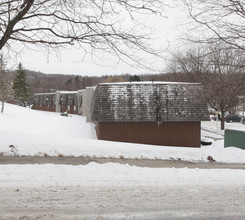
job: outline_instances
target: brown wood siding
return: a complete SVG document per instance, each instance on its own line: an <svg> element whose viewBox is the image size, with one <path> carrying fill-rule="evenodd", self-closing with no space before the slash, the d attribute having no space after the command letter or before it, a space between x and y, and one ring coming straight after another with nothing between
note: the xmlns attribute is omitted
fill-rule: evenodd
<svg viewBox="0 0 245 220"><path fill-rule="evenodd" d="M49 106L46 104L45 104L41 106L33 106L32 110L33 109L35 110L39 110L46 111L55 112L55 108L51 106Z"/></svg>
<svg viewBox="0 0 245 220"><path fill-rule="evenodd" d="M36 110L40 110L45 111L55 112L55 105L53 99L53 97L50 104L49 103L45 101L45 104L41 103L40 104L40 99L37 104L34 102L32 109Z"/></svg>
<svg viewBox="0 0 245 220"><path fill-rule="evenodd" d="M64 112L68 112L70 114L78 114L78 109L76 105L75 106L75 102L73 98L72 103L69 107L68 103L68 99L66 99L66 101L64 105L61 104L61 102L60 102L61 110L62 114Z"/></svg>
<svg viewBox="0 0 245 220"><path fill-rule="evenodd" d="M41 101L39 97L38 102L34 101L32 109L33 108L35 110L39 110L55 112L56 111L55 100L54 102L55 97L52 97L52 98L49 103L44 94L45 101ZM74 99L73 98L72 102L70 106L68 106L68 100L67 98L63 106L60 100L60 105L61 111L62 113L68 111L69 114L78 114L78 108L76 104Z"/></svg>
<svg viewBox="0 0 245 220"><path fill-rule="evenodd" d="M98 139L104 140L115 141L136 143L157 145L168 146L173 146L196 147L200 147L200 122L164 122L160 123L152 122L99 122L97 128L97 133Z"/></svg>

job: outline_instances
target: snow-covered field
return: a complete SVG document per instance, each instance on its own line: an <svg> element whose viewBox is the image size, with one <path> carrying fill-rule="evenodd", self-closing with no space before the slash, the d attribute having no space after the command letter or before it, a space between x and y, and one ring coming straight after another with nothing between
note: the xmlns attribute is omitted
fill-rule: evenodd
<svg viewBox="0 0 245 220"><path fill-rule="evenodd" d="M245 205L245 169L207 169L171 168L153 168L130 166L126 164L109 163L99 164L93 162L86 165L24 164L0 165L0 219L184 219L210 219L214 218L241 219L245 217L244 209ZM223 133L219 128L218 122L202 122L202 136L214 142L211 146L203 146L199 149L175 147L143 145L139 144L109 142L96 140L93 124L85 122L85 118L74 115L63 117L56 113L37 111L12 105L6 104L4 113L0 115L0 158L6 156L54 156L122 158L174 159L209 163L206 157L211 156L218 162L231 163L245 163L245 151L234 147L224 148L223 144ZM238 123L226 124L231 128L245 130L245 126Z"/></svg>
<svg viewBox="0 0 245 220"><path fill-rule="evenodd" d="M219 128L219 122L211 121L202 123L202 136L209 139L214 143L210 146L203 146L199 149L195 148L174 147L145 145L139 144L112 142L97 140L93 125L92 123L86 123L84 117L73 115L69 117L64 117L57 113L38 111L9 104L5 104L5 109L4 113L0 114L0 156L55 156L62 157L66 156L73 157L97 157L112 158L163 159L167 160L174 159L186 161L205 162L209 162L207 158L210 156L217 162L232 163L245 163L245 151L234 147L224 148L223 144L223 132ZM86 174L86 170L90 170L87 174L100 169L101 177L105 177L108 169L110 169L108 179L117 174L128 173L128 169L137 180L141 181L142 173L147 173L152 174L153 169L148 173L146 168L138 168L125 165L113 164L100 165L96 164L87 164L89 165L78 167L73 167L74 173L78 173L77 169L85 171L81 172ZM7 166L0 166L2 176L7 167L9 170L6 175L10 175L16 170L22 169L25 170L33 166L29 165L11 165ZM67 166L63 166L47 165L52 170L56 170L57 174L60 168L66 173L71 173L71 167ZM245 125L238 123L231 123L225 125L233 128L245 130ZM187 170L162 169L170 175L171 172L180 175ZM37 176L51 176L45 171L43 175L37 173ZM29 175L33 175L33 182L37 183L34 173ZM159 176L159 170L155 169L156 176ZM42 166L43 170L48 170L47 166ZM218 179L220 170L215 175ZM35 167L35 172L40 168ZM5 186L8 181L4 180ZM201 173L206 171L198 171L202 175ZM17 184L21 184L21 179ZM72 178L70 175L67 180ZM16 175L19 173L22 171L18 171ZM119 170L123 172L116 172ZM219 175L224 176L224 174Z"/></svg>
<svg viewBox="0 0 245 220"><path fill-rule="evenodd" d="M173 159L198 162L199 161L208 163L207 157L210 156L218 162L231 163L245 163L245 151L234 147L223 148L223 133L220 131L218 122L211 121L202 123L202 136L214 141L211 146L203 146L199 149L193 148L158 146L102 141L96 139L94 128L92 123L86 123L84 117L73 115L69 117L64 117L57 113L38 111L13 105L6 104L4 113L0 115L0 152L1 156L55 156L62 157L66 156L73 157L100 157L111 158L164 159L168 160ZM240 182L245 183L245 172L241 170L232 171L224 170L175 169L171 168L160 169L133 167L128 165L114 164L113 163L100 165L95 163L82 166L54 165L0 165L0 175L1 173L0 185L5 186L25 185L59 184L57 185L70 184L96 184L108 185L108 181L112 184L152 184L173 184L206 183L210 184L215 183L224 183L224 181L230 184ZM234 127L245 130L245 126L238 123L226 124L230 127ZM26 177L29 181L25 181Z"/></svg>
<svg viewBox="0 0 245 220"><path fill-rule="evenodd" d="M96 157L115 158L162 159L178 159L186 161L197 161L208 162L207 157L212 156L217 162L234 163L245 163L245 151L234 147L224 148L223 133L219 128L218 122L211 121L209 122L202 122L202 136L214 142L211 146L203 146L199 149L194 148L190 148L159 146L125 143L103 141L97 140L93 125L92 123L86 123L84 117L73 115L69 117L64 117L57 113L38 111L12 105L6 104L4 113L0 115L0 155L9 156L45 156ZM245 130L245 125L238 123L225 124L231 128Z"/></svg>

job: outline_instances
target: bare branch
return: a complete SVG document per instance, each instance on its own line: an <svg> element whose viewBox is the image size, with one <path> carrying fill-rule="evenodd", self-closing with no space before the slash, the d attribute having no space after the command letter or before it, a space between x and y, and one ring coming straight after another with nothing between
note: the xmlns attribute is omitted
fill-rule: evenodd
<svg viewBox="0 0 245 220"><path fill-rule="evenodd" d="M245 0L224 0L220 1L212 0L202 1L182 0L188 11L190 16L195 22L194 27L190 33L188 40L189 40L195 43L216 43L221 41L234 48L245 50Z"/></svg>
<svg viewBox="0 0 245 220"><path fill-rule="evenodd" d="M221 112L222 118L227 110L228 111L237 105L239 100L238 97L244 95L245 91L245 51L238 49L233 49L223 44L216 44L214 45L209 45L202 48L191 49L184 53L177 53L173 55L172 63L171 61L170 65L171 71L186 74L191 77L193 81L202 83L203 87L204 87L206 99L210 106L216 110ZM224 118L223 118L222 125L224 126Z"/></svg>
<svg viewBox="0 0 245 220"><path fill-rule="evenodd" d="M141 14L147 15L156 14L161 15L165 6L161 0L85 0L83 1L77 0L9 0L0 0L0 50L10 42L18 41L24 44L32 44L44 46L59 47L76 44L85 49L89 44L91 51L100 50L113 53L120 57L119 54L136 62L137 56L136 51L141 50L151 54L158 55L158 51L153 50L147 43L153 30L149 27L147 28L144 23L140 23Z"/></svg>
<svg viewBox="0 0 245 220"><path fill-rule="evenodd" d="M34 1L35 0L25 0L22 6L21 5L21 10L19 12L13 19L9 19L9 21L5 31L4 32L2 38L0 40L0 51L2 48L9 39L12 33L13 33L13 29L16 24L20 21L29 10L31 7ZM10 8L10 4L9 2L8 8Z"/></svg>

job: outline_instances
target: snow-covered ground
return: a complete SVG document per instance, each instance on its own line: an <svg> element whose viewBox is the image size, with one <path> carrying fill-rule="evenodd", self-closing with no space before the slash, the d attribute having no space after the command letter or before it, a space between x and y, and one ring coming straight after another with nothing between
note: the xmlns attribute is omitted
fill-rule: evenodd
<svg viewBox="0 0 245 220"><path fill-rule="evenodd" d="M86 165L27 164L21 165L14 164L0 165L0 219L142 219L244 219L245 197L244 198L245 169L205 169L173 168L153 168L130 166L126 164L109 163L99 164L93 162ZM62 117L60 114L33 110L8 104L6 104L4 113L0 115L0 161L2 156L54 156L122 158L174 159L209 163L206 157L211 156L218 162L231 163L245 163L245 151L234 147L224 148L223 133L219 128L218 122L202 122L202 136L214 143L210 146L204 146L198 148L171 147L100 141L96 139L93 124L85 122L85 118L78 116ZM238 123L226 124L231 128L245 130L245 126Z"/></svg>
<svg viewBox="0 0 245 220"><path fill-rule="evenodd" d="M4 113L0 115L0 156L55 156L62 157L66 156L73 157L88 157L154 159L176 160L209 162L207 158L210 156L217 162L232 163L245 163L245 151L234 147L223 148L223 133L220 131L218 122L211 121L202 123L202 136L214 141L211 146L204 146L196 148L158 146L102 141L96 139L94 128L92 123L86 123L84 117L73 115L69 117L64 117L57 113L38 111L13 105L6 104ZM148 185L155 184L172 184L225 183L233 184L238 182L245 185L245 174L244 170L211 170L189 169L159 168L143 168L111 163L103 164L91 163L83 166L55 165L50 164L42 165L0 165L0 185L5 186L25 185L32 186L46 184L56 184L60 185L67 184L97 184L108 185L108 183L115 184L140 184L144 183ZM245 125L237 123L226 124L231 128L245 130Z"/></svg>
<svg viewBox="0 0 245 220"><path fill-rule="evenodd" d="M50 186L81 186L90 187L95 186L110 187L115 186L119 187L126 186L147 186L160 187L186 185L232 185L245 185L245 170L217 169L200 169L178 168L153 168L130 166L126 164L109 163L99 164L92 162L87 165L80 165L76 166L68 165L60 165L48 164L40 165L36 164L32 165L0 165L0 186L5 187L27 187Z"/></svg>
<svg viewBox="0 0 245 220"><path fill-rule="evenodd" d="M218 162L231 163L245 163L245 151L234 147L224 148L223 131L220 131L218 122L211 121L209 122L202 122L202 136L214 142L211 146L203 146L199 149L193 148L159 146L103 141L97 140L93 124L85 122L85 118L77 115L72 115L69 117L64 117L57 113L38 111L13 105L6 104L4 113L0 115L0 155L9 156L45 156L96 157L114 158L163 159L178 159L186 161L197 161L208 162L207 157L210 156ZM238 123L225 124L231 128L245 130L245 125Z"/></svg>

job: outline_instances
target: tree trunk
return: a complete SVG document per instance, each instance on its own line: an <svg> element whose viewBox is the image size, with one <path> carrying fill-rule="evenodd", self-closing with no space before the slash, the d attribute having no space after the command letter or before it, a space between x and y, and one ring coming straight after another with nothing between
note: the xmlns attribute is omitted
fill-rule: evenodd
<svg viewBox="0 0 245 220"><path fill-rule="evenodd" d="M224 113L225 112L221 111L221 130L224 130L225 128L225 122L224 117Z"/></svg>
<svg viewBox="0 0 245 220"><path fill-rule="evenodd" d="M2 105L1 112L2 114L4 110L4 101L2 101Z"/></svg>

